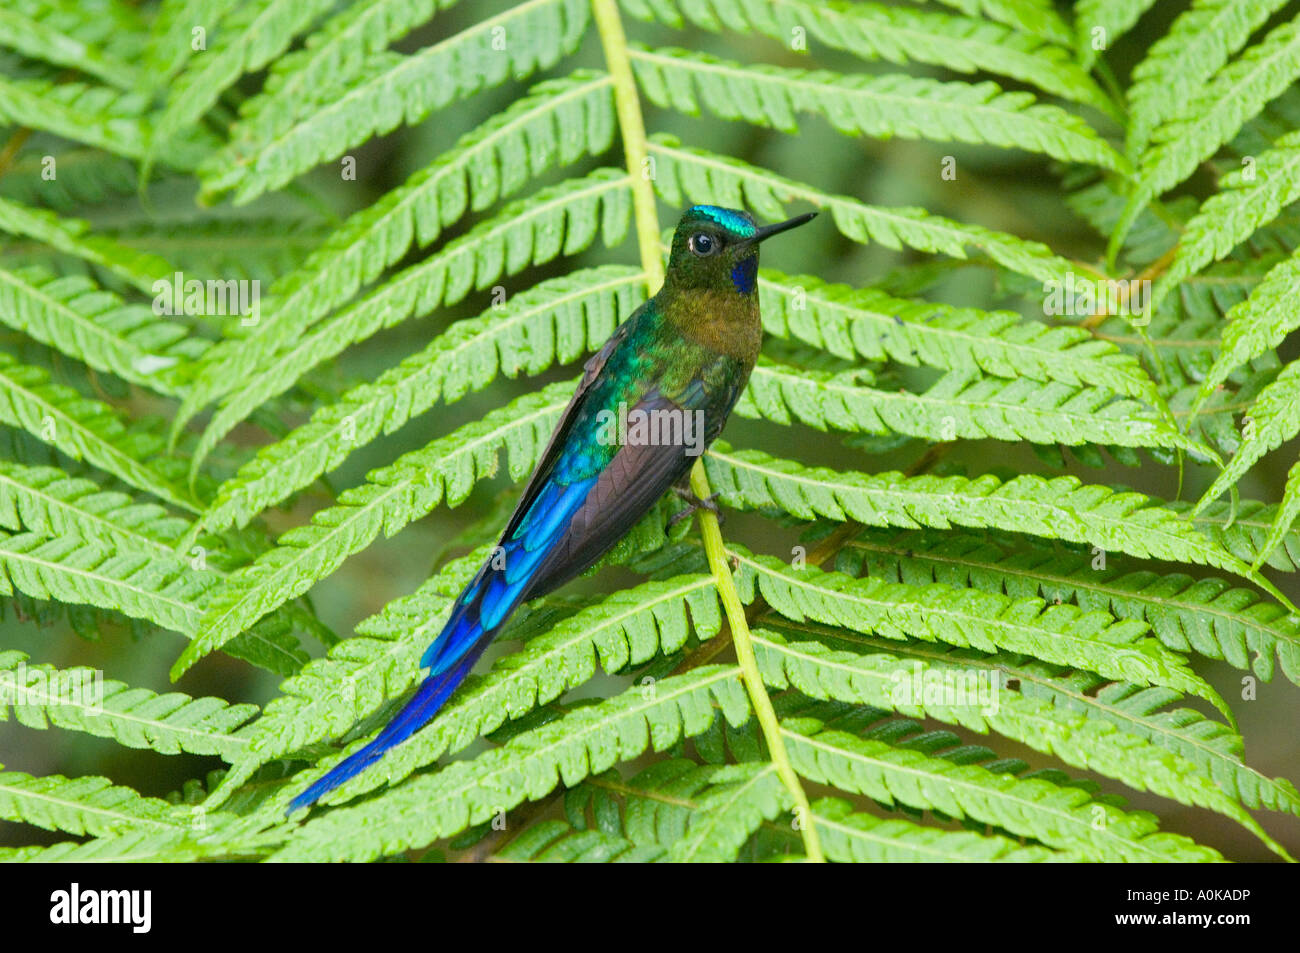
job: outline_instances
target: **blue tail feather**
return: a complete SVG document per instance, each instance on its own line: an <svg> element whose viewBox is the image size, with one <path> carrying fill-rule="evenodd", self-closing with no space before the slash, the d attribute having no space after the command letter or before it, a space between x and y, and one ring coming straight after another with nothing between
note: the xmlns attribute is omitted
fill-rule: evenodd
<svg viewBox="0 0 1300 953"><path fill-rule="evenodd" d="M290 802L289 813L307 806L362 772L392 748L405 741L431 720L468 674L475 662L525 595L528 584L546 554L563 535L569 520L594 482L594 478L577 484L548 486L514 536L503 544L507 565L495 569L490 559L458 599L438 638L427 648L419 664L430 672L411 700L368 744L340 762Z"/></svg>
<svg viewBox="0 0 1300 953"><path fill-rule="evenodd" d="M290 802L288 813L309 806L321 797L352 778L377 761L389 750L412 736L435 715L441 706L465 678L480 653L470 654L459 663L443 673L427 677L410 701L381 731L370 743L342 761Z"/></svg>

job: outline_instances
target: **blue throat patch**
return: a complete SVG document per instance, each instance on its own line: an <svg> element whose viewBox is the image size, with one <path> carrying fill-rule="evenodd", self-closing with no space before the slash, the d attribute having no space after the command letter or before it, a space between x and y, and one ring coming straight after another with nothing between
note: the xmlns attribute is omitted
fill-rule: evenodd
<svg viewBox="0 0 1300 953"><path fill-rule="evenodd" d="M757 256L750 256L736 263L733 267L731 274L733 284L739 293L747 295L753 292L755 288L758 266Z"/></svg>

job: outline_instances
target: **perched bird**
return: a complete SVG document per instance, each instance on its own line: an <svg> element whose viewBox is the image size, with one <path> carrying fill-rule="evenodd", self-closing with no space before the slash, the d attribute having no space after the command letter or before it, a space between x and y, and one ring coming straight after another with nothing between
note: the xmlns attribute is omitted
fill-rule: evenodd
<svg viewBox="0 0 1300 953"><path fill-rule="evenodd" d="M699 204L688 209L676 228L663 287L623 322L584 367L584 373L494 551L457 600L442 631L420 661L430 672L408 704L364 747L342 761L293 800L289 812L307 806L357 774L431 721L520 603L547 594L587 569L631 528L666 492L686 478L696 458L719 435L755 364L762 338L757 285L759 242L809 221L816 212L760 228L747 212ZM692 508L712 502L694 500Z"/></svg>

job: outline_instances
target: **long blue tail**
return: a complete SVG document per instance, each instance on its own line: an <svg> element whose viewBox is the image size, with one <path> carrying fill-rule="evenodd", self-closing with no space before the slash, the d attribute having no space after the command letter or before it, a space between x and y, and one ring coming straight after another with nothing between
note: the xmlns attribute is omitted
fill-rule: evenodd
<svg viewBox="0 0 1300 953"><path fill-rule="evenodd" d="M409 738L434 717L442 705L464 679L479 655L475 653L444 673L427 677L408 704L391 720L371 742L342 761L295 798L289 805L288 813L307 807L329 792L357 775L384 755L387 751Z"/></svg>
<svg viewBox="0 0 1300 953"><path fill-rule="evenodd" d="M309 806L329 792L357 775L380 758L389 750L409 738L434 717L441 707L466 677L495 634L497 626L485 630L480 614L483 597L492 588L489 583L492 576L484 568L459 599L441 634L425 653L422 665L431 667L431 671L412 698L384 727L372 741L343 760L291 801L287 813Z"/></svg>
<svg viewBox="0 0 1300 953"><path fill-rule="evenodd" d="M570 519L595 481L594 477L571 484L546 484L513 535L500 548L501 561L491 557L461 594L439 636L426 650L420 664L431 671L412 699L368 744L339 763L290 802L288 814L310 805L381 758L389 750L412 736L436 715L525 596L529 585L547 556L567 530Z"/></svg>

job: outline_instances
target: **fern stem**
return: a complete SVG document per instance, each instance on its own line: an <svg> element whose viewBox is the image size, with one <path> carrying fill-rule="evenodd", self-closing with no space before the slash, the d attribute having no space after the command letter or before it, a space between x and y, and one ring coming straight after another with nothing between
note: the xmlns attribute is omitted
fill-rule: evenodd
<svg viewBox="0 0 1300 953"><path fill-rule="evenodd" d="M630 63L627 42L616 0L590 0L607 66L614 83L615 104L631 186L638 244L650 294L663 283L664 271L660 250L656 201L649 173L647 139L640 101ZM736 588L717 516L702 507L696 511L706 554L726 616L746 690L759 722L773 764L793 800L807 860L825 862L809 802L788 755L775 711L761 678L744 609ZM712 494L701 460L697 460L690 477L692 492L702 501Z"/></svg>

